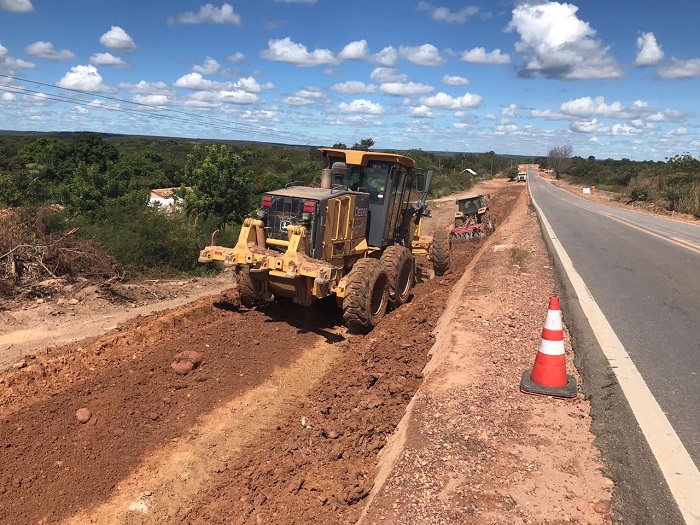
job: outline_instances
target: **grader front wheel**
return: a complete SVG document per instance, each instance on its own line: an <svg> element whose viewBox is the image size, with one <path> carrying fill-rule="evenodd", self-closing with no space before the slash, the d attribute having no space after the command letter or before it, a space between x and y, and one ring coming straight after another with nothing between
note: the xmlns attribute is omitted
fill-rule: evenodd
<svg viewBox="0 0 700 525"><path fill-rule="evenodd" d="M431 247L431 258L435 275L442 276L449 269L451 262L451 239L450 232L444 229L439 229L435 231Z"/></svg>
<svg viewBox="0 0 700 525"><path fill-rule="evenodd" d="M415 267L413 255L405 246L395 245L387 248L382 255L380 260L385 264L388 273L389 291L389 297L394 306L397 307L406 302L410 297L415 278Z"/></svg>
<svg viewBox="0 0 700 525"><path fill-rule="evenodd" d="M368 258L359 260L352 268L347 278L347 283L343 300L343 316L345 324L351 332L366 333L376 326L385 314L388 304L389 286L389 276L385 265L380 260Z"/></svg>

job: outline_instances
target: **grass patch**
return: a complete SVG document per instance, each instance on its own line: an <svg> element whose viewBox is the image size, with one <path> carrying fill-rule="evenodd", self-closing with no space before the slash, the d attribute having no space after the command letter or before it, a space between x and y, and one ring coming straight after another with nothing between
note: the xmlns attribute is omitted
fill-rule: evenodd
<svg viewBox="0 0 700 525"><path fill-rule="evenodd" d="M519 270L523 269L530 255L530 251L526 248L519 246L515 246L509 249L509 266L514 269Z"/></svg>

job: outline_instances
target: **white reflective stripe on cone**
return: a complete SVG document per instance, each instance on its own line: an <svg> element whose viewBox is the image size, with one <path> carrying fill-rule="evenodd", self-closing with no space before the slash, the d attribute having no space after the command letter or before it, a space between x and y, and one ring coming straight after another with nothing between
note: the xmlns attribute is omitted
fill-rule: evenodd
<svg viewBox="0 0 700 525"><path fill-rule="evenodd" d="M561 310L548 310L545 322L544 327L550 330L562 330Z"/></svg>
<svg viewBox="0 0 700 525"><path fill-rule="evenodd" d="M544 339L541 339L539 348L539 352L544 354L551 355L564 355L565 353L564 343L563 340L559 341L552 341Z"/></svg>

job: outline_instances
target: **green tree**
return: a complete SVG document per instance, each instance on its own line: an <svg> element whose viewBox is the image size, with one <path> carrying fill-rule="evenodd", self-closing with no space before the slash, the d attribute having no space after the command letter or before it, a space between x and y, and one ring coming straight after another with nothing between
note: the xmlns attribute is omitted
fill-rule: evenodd
<svg viewBox="0 0 700 525"><path fill-rule="evenodd" d="M248 215L252 207L252 178L250 172L245 168L243 159L225 145L217 146L207 146L203 149L199 146L195 146L193 153L188 155L183 171L183 177L186 183L192 186L193 191L185 193L185 203L187 208L205 216L215 215L221 220L222 224L233 221L240 222Z"/></svg>
<svg viewBox="0 0 700 525"><path fill-rule="evenodd" d="M375 141L371 138L360 139L362 140L358 143L355 143L352 147L351 149L356 150L360 150L369 151L375 143Z"/></svg>
<svg viewBox="0 0 700 525"><path fill-rule="evenodd" d="M337 149L347 149L347 145L344 143L336 143L334 144L333 144L332 148Z"/></svg>

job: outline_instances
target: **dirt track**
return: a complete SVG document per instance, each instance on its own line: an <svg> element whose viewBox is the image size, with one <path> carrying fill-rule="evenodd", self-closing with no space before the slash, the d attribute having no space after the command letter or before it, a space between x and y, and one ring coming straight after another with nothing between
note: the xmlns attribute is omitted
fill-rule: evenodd
<svg viewBox="0 0 700 525"><path fill-rule="evenodd" d="M433 337L430 331L439 317L449 291L480 244L476 242L459 245L454 254L455 268L447 276L418 285L411 303L389 314L377 329L365 337L347 335L334 308L318 303L313 322L303 321L297 309L283 303L252 311L234 309L227 295L124 323L107 336L58 348L31 361L27 367L3 375L0 399L0 465L0 522L23 523L71 521L101 523L168 523L177 518L197 523L254 521L253 509L263 510L269 523L343 522L354 519L371 487L377 455L396 426L419 383ZM186 376L176 375L169 366L175 354L188 348L203 353L204 364ZM493 206L511 207L515 197L507 191L494 198ZM88 424L78 423L74 412L84 406L93 414Z"/></svg>

